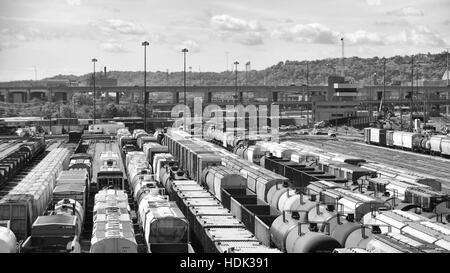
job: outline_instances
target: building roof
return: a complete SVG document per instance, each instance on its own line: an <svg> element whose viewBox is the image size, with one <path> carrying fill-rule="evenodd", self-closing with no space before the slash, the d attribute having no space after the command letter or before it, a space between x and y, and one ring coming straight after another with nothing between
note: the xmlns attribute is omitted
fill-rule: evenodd
<svg viewBox="0 0 450 273"><path fill-rule="evenodd" d="M447 80L447 76L448 77L450 78L450 70L446 70L443 75L442 80Z"/></svg>

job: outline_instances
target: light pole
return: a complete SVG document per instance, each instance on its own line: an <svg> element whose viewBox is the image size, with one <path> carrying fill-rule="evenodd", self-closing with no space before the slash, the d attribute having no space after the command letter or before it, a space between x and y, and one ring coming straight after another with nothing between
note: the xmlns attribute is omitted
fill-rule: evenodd
<svg viewBox="0 0 450 273"><path fill-rule="evenodd" d="M310 101L309 88L309 62L306 62L306 90L307 98L308 102ZM308 107L307 108L306 106L307 114L307 127L308 129L310 125L309 122L309 111ZM307 106L308 106L309 102L308 104L307 102ZM311 110L312 112L312 108L311 106Z"/></svg>
<svg viewBox="0 0 450 273"><path fill-rule="evenodd" d="M94 57L91 61L93 62L93 122L94 126L96 122L96 99L95 82L95 64L98 60L95 58Z"/></svg>
<svg viewBox="0 0 450 273"><path fill-rule="evenodd" d="M143 43L142 41L142 46L144 46L144 97L144 131L148 132L147 131L147 103L148 99L146 89L146 48L149 44L149 42L148 41L144 41Z"/></svg>
<svg viewBox="0 0 450 273"><path fill-rule="evenodd" d="M184 103L187 107L186 94L186 54L188 51L188 49L183 47L182 52L184 55L184 88ZM183 127L186 132L186 115L184 112L183 117L184 115L184 120Z"/></svg>
<svg viewBox="0 0 450 273"><path fill-rule="evenodd" d="M238 94L237 79L238 74L237 67L237 65L240 63L237 61L234 62L235 68L235 91L236 105L238 101Z"/></svg>
<svg viewBox="0 0 450 273"><path fill-rule="evenodd" d="M413 125L413 103L414 79L414 55L412 55L411 64L411 89L410 106L410 127L412 131Z"/></svg>
<svg viewBox="0 0 450 273"><path fill-rule="evenodd" d="M386 98L385 99L386 85L386 59L387 58L383 57L383 90L382 103L385 102ZM386 116L385 114L384 112L384 116ZM381 113L381 108L380 111Z"/></svg>

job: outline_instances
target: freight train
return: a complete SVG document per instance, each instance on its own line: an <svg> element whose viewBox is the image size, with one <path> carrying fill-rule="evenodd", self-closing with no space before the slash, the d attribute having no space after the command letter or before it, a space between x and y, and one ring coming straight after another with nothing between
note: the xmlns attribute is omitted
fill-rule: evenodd
<svg viewBox="0 0 450 273"><path fill-rule="evenodd" d="M79 253L81 250L79 241L83 230L88 193L87 189L90 180L86 169L68 170L61 172L55 182L52 201L50 208L43 216L39 216L33 224L31 234L21 246L21 252L27 253L32 252L49 252L53 253L62 252Z"/></svg>
<svg viewBox="0 0 450 273"><path fill-rule="evenodd" d="M15 150L10 152L9 154L0 159L0 187L2 186L13 177L26 165L37 156L41 154L45 149L45 141L42 139L37 139L35 140L31 140L24 142L17 146ZM1 147L2 151L7 148Z"/></svg>
<svg viewBox="0 0 450 273"><path fill-rule="evenodd" d="M95 196L95 203L93 213L94 219L93 217L94 224L92 232L90 253L137 253L137 246L130 214L130 208L128 204L128 196L123 190L113 189L101 189Z"/></svg>
<svg viewBox="0 0 450 273"><path fill-rule="evenodd" d="M15 186L5 195L0 199L0 220L9 220L11 229L19 241L25 239L35 231L33 224L39 221L39 216L43 216L48 206L52 201L52 195L56 179L63 168L68 166L69 152L66 148L53 148L43 160L38 164Z"/></svg>
<svg viewBox="0 0 450 273"><path fill-rule="evenodd" d="M96 187L97 191L98 191L106 187L112 187L116 189L124 189L126 181L127 180L123 161L118 147L111 141L106 140L104 141L100 141L95 143L94 156L93 162L92 177L92 182Z"/></svg>
<svg viewBox="0 0 450 273"><path fill-rule="evenodd" d="M441 155L445 157L450 156L450 136L438 135L428 136L418 133L407 132L373 128L364 128L364 143L386 147L395 148L435 155Z"/></svg>
<svg viewBox="0 0 450 273"><path fill-rule="evenodd" d="M339 236L333 234L334 230L346 226L358 226L361 231L360 222L365 214L380 210L390 210L401 201L389 200L380 196L371 196L359 191L355 191L361 187L350 186L362 178L373 177L376 172L358 167L357 164L364 164L364 160L353 158L348 158L338 155L327 156L323 154L311 153L301 153L289 144L290 149L278 150L279 155L292 157L297 162L306 159L311 159L316 162L321 159L335 159L334 165L324 164L321 168L325 166L330 167L341 174L345 179L327 176L313 168L309 174L304 174L303 178L312 178L303 185L295 185L295 177L300 175L300 171L290 179L288 183L275 183L266 195L260 190L259 198L256 192L249 189L248 184L252 185L257 177L248 177L248 169L256 169L255 166L245 168L245 162L241 162L241 169L235 167L247 180L247 189L224 189L221 196L230 196L230 202L224 200L230 207L233 213L232 205L240 208L241 213L253 215L248 222L255 223L254 229L259 240L288 252L302 252L307 250L301 247L306 246L300 237L309 232L318 232L329 237L323 237L323 242ZM197 157L186 154L187 147L189 142L197 142L196 145L191 144L192 153L199 155L198 146L208 147L208 144L197 140L184 132L178 132L166 135L165 141L169 146L169 151L180 152L175 158L182 156L182 161L188 160L183 167L192 170L196 169L191 167L207 163L206 156ZM222 164L232 167L238 164L239 159L230 155L226 156L225 150L219 151L213 147L209 148L222 158ZM288 161L283 164L292 169L301 169L307 166L294 166ZM376 234L378 229L364 228L365 233ZM329 181L317 181L320 174ZM296 232L292 232L291 237L284 237L289 235L293 228ZM267 162L266 158L262 158L263 164ZM267 151L263 151L260 155L265 155ZM418 200L418 196L409 199ZM348 162L356 165L343 164ZM179 142L177 149L175 142ZM293 209L299 207L300 211ZM279 230L281 235L276 235ZM248 156L251 160L254 156ZM284 209L278 210L284 205ZM214 156L210 154L209 159ZM313 233L309 236L317 235ZM274 223L277 218L278 222Z"/></svg>

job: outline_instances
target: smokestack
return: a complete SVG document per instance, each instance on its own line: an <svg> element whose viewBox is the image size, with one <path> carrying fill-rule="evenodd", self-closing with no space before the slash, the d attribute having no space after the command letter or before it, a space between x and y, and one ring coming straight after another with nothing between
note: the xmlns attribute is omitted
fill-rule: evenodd
<svg viewBox="0 0 450 273"><path fill-rule="evenodd" d="M107 74L106 69L106 65L104 68L104 76L106 79L106 72Z"/></svg>

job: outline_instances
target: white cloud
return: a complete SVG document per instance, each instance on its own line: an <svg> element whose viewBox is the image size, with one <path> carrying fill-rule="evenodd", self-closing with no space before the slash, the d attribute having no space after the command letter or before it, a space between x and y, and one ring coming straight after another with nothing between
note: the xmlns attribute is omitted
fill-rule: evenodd
<svg viewBox="0 0 450 273"><path fill-rule="evenodd" d="M264 29L260 24L259 22L255 21L248 21L238 18L233 17L225 14L221 15L216 15L211 18L211 22L213 26L220 30L227 31L235 31L239 32L248 31L263 31Z"/></svg>
<svg viewBox="0 0 450 273"><path fill-rule="evenodd" d="M146 33L145 29L139 24L132 22L119 19L109 19L105 20L101 20L94 22L90 22L90 25L94 26L101 30L103 33L108 35L111 34L116 33L128 35L141 35Z"/></svg>
<svg viewBox="0 0 450 273"><path fill-rule="evenodd" d="M186 41L182 41L179 45L175 46L175 50L181 52L182 49L187 48L189 53L196 53L200 51L200 46L196 41L190 40L184 40Z"/></svg>
<svg viewBox="0 0 450 273"><path fill-rule="evenodd" d="M332 44L336 43L338 39L339 33L328 28L328 27L318 23L311 23L309 24L299 24L292 26L285 26L273 31L272 34L274 37L278 37L288 41L304 42L308 43L321 44Z"/></svg>
<svg viewBox="0 0 450 273"><path fill-rule="evenodd" d="M216 34L224 40L228 40L230 39L238 43L246 45L258 45L263 44L263 35L266 31L264 27L257 21L249 21L242 19L233 17L226 14L221 15L216 15L211 17L211 24L214 29Z"/></svg>
<svg viewBox="0 0 450 273"><path fill-rule="evenodd" d="M81 4L81 0L66 0L67 4L71 5L72 6L79 6Z"/></svg>
<svg viewBox="0 0 450 273"><path fill-rule="evenodd" d="M405 7L400 9L389 11L387 13L388 15L399 16L422 16L424 15L423 11L417 8L413 7Z"/></svg>
<svg viewBox="0 0 450 273"><path fill-rule="evenodd" d="M351 44L355 44L356 45L361 44L382 45L384 44L383 40L378 33L374 33L368 32L364 30L358 30L358 31L351 33L345 35L346 41L347 41Z"/></svg>
<svg viewBox="0 0 450 273"><path fill-rule="evenodd" d="M429 46L442 47L446 45L446 41L438 34L432 31L426 26L418 26L412 29L404 30L397 34L388 36L386 39L389 43L394 44L400 44L422 46Z"/></svg>
<svg viewBox="0 0 450 273"><path fill-rule="evenodd" d="M70 32L62 32L54 30L42 30L38 28L34 27L23 27L25 28L19 27L21 28L4 28L0 30L0 47L4 49L9 48L17 47L21 43L34 41L41 40L49 40L58 39L71 36Z"/></svg>
<svg viewBox="0 0 450 273"><path fill-rule="evenodd" d="M124 53L129 51L127 50L126 50L122 44L115 42L107 42L100 44L100 48L105 51L107 52L116 53Z"/></svg>
<svg viewBox="0 0 450 273"><path fill-rule="evenodd" d="M370 6L379 6L381 4L381 0L366 0L366 3Z"/></svg>

